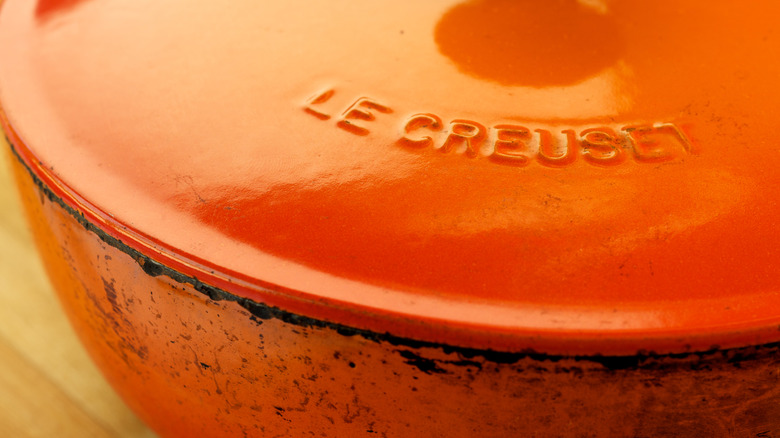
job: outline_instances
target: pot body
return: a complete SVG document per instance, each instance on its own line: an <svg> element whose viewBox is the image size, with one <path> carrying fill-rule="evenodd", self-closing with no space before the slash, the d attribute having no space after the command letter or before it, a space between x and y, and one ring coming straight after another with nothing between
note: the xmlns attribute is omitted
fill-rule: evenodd
<svg viewBox="0 0 780 438"><path fill-rule="evenodd" d="M94 359L126 402L163 437L276 436L492 437L509 436L769 436L780 433L780 356L776 345L678 355L570 357L457 348L357 330L286 313L273 313L259 303L214 291L196 281L151 268L146 259L100 231L59 199L17 158L13 157L15 175L45 265L68 315Z"/></svg>

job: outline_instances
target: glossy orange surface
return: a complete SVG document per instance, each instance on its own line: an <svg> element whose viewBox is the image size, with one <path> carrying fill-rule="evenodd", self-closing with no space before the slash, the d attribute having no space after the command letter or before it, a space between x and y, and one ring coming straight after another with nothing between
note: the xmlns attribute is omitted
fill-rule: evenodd
<svg viewBox="0 0 780 438"><path fill-rule="evenodd" d="M58 195L108 233L163 264L226 291L296 313L382 333L455 345L516 351L528 348L553 354L630 354L640 350L675 352L780 341L778 258L778 126L774 109L780 95L780 37L776 29L777 3L765 1L743 8L729 2L625 1L319 2L214 2L4 1L0 15L0 95L4 127L25 163Z"/></svg>

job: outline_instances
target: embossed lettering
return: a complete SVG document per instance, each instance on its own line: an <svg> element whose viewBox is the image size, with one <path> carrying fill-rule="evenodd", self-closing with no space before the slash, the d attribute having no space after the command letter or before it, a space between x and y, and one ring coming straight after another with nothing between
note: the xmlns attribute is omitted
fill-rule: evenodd
<svg viewBox="0 0 780 438"><path fill-rule="evenodd" d="M491 161L520 167L528 164L530 160L528 155L524 153L528 148L527 141L531 139L531 132L526 128L522 126L512 125L495 125L497 139L494 145L494 150L490 157Z"/></svg>
<svg viewBox="0 0 780 438"><path fill-rule="evenodd" d="M440 151L444 153L448 152L452 149L465 145L465 154L469 157L473 158L477 156L477 150L486 137L487 131L484 126L476 122L465 120L456 119L451 122L451 132L440 149Z"/></svg>
<svg viewBox="0 0 780 438"><path fill-rule="evenodd" d="M535 129L540 137L537 158L540 164L550 167L563 167L572 163L576 160L580 146L579 141L574 130L568 129L561 132L566 135L565 153L557 153L551 131L540 129Z"/></svg>
<svg viewBox="0 0 780 438"><path fill-rule="evenodd" d="M687 137L677 125L668 124L658 126L644 125L627 126L622 129L627 132L628 138L632 141L634 156L637 161L645 163L653 163L669 161L674 159L683 153L693 153L692 146Z"/></svg>
<svg viewBox="0 0 780 438"><path fill-rule="evenodd" d="M621 142L617 134L613 129L606 127L595 128L587 129L581 132L582 155L585 160L593 164L605 166L612 166L622 163L625 159Z"/></svg>
<svg viewBox="0 0 780 438"><path fill-rule="evenodd" d="M411 149L430 149L445 153L454 152L472 158L483 157L495 163L517 167L527 166L534 161L543 166L558 168L573 165L581 155L584 163L604 167L622 164L632 154L638 163L658 163L678 159L684 155L697 153L696 145L688 135L689 131L673 123L640 124L623 126L619 131L609 126L584 128L578 135L575 129L563 129L559 134L547 127L532 129L522 125L501 123L487 127L477 121L461 119L451 119L446 125L440 116L430 113L417 113L406 119L396 144ZM375 121L379 114L389 114L394 112L389 106L367 97L359 97L336 120L336 126L356 135L364 136L370 133L367 123ZM321 120L331 120L329 108L333 108L334 89L328 89L309 98L304 105L304 111Z"/></svg>
<svg viewBox="0 0 780 438"><path fill-rule="evenodd" d="M343 117L337 124L337 126L356 135L364 136L369 134L370 131L366 128L355 124L353 120L373 121L377 117L369 110L373 110L382 113L393 113L390 108L367 97L362 97L354 103L343 113Z"/></svg>
<svg viewBox="0 0 780 438"><path fill-rule="evenodd" d="M412 137L409 134L419 130L426 129L435 132L441 131L442 127L442 122L440 118L433 114L416 114L408 120L404 128L405 134L398 142L405 146L413 148L423 148L433 146L434 141L431 136Z"/></svg>
<svg viewBox="0 0 780 438"><path fill-rule="evenodd" d="M332 98L336 90L330 89L326 91L314 96L307 101L307 105L304 107L304 111L322 120L327 120L331 118L331 116L325 113L318 110L312 108L313 105L320 105L326 102Z"/></svg>

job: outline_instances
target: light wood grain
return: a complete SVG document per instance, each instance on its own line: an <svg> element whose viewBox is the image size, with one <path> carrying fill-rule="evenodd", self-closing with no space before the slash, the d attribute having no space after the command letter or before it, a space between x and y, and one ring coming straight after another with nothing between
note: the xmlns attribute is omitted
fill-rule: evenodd
<svg viewBox="0 0 780 438"><path fill-rule="evenodd" d="M0 155L0 437L154 437L153 433L147 429L123 403L108 385L91 362L71 329L47 280L26 226L10 175L8 154L3 149ZM6 144L0 141L0 148L7 148Z"/></svg>

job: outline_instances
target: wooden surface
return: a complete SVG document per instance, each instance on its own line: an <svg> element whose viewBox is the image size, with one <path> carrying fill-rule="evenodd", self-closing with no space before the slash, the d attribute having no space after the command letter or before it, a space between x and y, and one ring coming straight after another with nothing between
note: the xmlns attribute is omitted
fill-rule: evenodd
<svg viewBox="0 0 780 438"><path fill-rule="evenodd" d="M0 152L0 437L155 437L128 409L108 385L89 359L68 323L48 282L26 226L10 175L6 150ZM8 148L4 142L0 142L0 148Z"/></svg>

